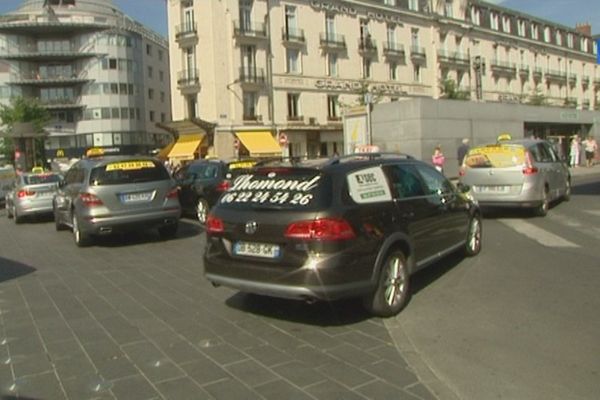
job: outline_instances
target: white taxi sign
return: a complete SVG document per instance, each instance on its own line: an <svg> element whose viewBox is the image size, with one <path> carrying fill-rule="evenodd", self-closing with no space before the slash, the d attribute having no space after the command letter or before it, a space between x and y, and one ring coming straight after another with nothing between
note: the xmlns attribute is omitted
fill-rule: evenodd
<svg viewBox="0 0 600 400"><path fill-rule="evenodd" d="M350 173L347 178L350 196L355 202L360 204L381 202L386 201L391 201L392 197L384 173L380 167L371 167Z"/></svg>

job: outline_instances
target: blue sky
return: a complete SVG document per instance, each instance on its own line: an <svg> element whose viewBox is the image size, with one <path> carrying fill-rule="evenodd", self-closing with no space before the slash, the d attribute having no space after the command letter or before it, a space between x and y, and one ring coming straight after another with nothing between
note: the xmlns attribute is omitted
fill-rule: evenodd
<svg viewBox="0 0 600 400"><path fill-rule="evenodd" d="M592 34L600 34L600 0L489 0L489 2L555 22L574 28L576 23L589 22L592 26ZM166 0L113 0L114 4L126 14L135 19L164 36L167 36ZM16 9L23 0L0 0L0 14ZM201 0L205 1L216 1L214 0Z"/></svg>

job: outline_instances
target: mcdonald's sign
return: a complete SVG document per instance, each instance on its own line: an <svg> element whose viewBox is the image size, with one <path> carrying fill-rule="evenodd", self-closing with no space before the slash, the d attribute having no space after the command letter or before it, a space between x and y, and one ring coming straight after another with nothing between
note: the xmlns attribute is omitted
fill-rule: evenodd
<svg viewBox="0 0 600 400"><path fill-rule="evenodd" d="M56 152L56 157L64 157L65 155L64 150L62 149L58 149Z"/></svg>

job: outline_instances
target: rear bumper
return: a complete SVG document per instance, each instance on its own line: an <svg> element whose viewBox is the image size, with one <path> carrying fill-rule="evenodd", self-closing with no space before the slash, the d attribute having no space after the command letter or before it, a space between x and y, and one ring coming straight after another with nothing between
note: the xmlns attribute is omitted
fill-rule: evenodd
<svg viewBox="0 0 600 400"><path fill-rule="evenodd" d="M114 216L106 216L82 217L80 221L80 228L83 232L95 235L111 234L117 232L123 232L142 229L150 229L156 227L171 225L178 223L181 213L180 209L174 210L166 210L141 214Z"/></svg>
<svg viewBox="0 0 600 400"><path fill-rule="evenodd" d="M376 253L363 258L357 253L347 252L313 255L306 254L296 265L290 265L280 261L270 260L264 261L249 257L238 258L223 254L223 248L217 239L214 243L209 237L204 258L204 270L206 278L215 285L221 285L247 292L283 298L306 300L334 300L344 298L361 296L374 290L373 271Z"/></svg>
<svg viewBox="0 0 600 400"><path fill-rule="evenodd" d="M16 211L19 216L25 216L41 214L52 214L53 210L52 204L50 199L50 202L46 204L26 203L16 203L15 206Z"/></svg>

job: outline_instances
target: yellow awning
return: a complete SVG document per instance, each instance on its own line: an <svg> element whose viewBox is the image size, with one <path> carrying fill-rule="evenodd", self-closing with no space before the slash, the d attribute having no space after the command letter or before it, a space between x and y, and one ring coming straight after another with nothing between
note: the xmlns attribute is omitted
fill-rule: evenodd
<svg viewBox="0 0 600 400"><path fill-rule="evenodd" d="M167 159L170 152L174 146L175 145L175 141L173 141L160 150L156 157L162 160L163 160Z"/></svg>
<svg viewBox="0 0 600 400"><path fill-rule="evenodd" d="M236 132L236 135L242 143L248 150L250 154L254 156L267 155L281 155L282 150L278 142L273 137L269 131L246 131L244 132Z"/></svg>
<svg viewBox="0 0 600 400"><path fill-rule="evenodd" d="M168 157L171 159L186 160L194 160L194 154L205 136L202 134L198 134L196 135L181 135L169 153Z"/></svg>

